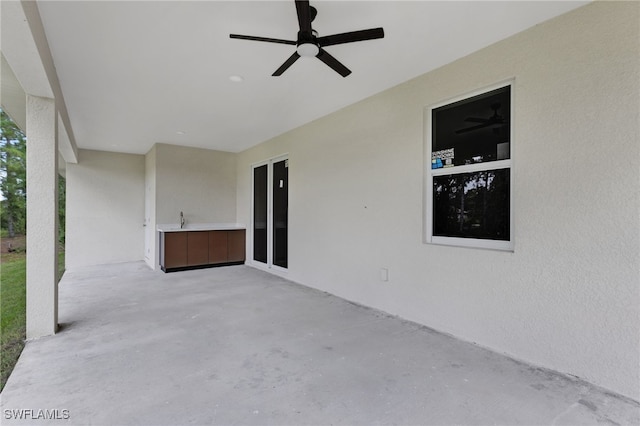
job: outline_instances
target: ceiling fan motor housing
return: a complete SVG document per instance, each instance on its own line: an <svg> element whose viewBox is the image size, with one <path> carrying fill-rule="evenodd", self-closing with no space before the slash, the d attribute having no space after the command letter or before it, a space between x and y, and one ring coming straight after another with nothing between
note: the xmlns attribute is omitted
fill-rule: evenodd
<svg viewBox="0 0 640 426"><path fill-rule="evenodd" d="M296 50L299 55L303 57L316 57L320 51L319 45L316 39L318 33L313 29L311 34L305 31L299 31L298 34L297 48Z"/></svg>

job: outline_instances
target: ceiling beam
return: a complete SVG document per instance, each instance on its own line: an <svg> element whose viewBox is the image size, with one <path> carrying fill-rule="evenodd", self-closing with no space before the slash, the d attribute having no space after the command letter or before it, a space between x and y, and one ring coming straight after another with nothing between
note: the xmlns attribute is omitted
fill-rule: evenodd
<svg viewBox="0 0 640 426"><path fill-rule="evenodd" d="M5 58L4 54L0 54L0 104L3 110L16 124L21 129L26 129L26 95L23 89Z"/></svg>
<svg viewBox="0 0 640 426"><path fill-rule="evenodd" d="M77 146L64 98L36 1L30 0L23 0L19 2L7 1L1 3L1 15L2 36L1 41L2 53L7 63L7 68L11 70L25 94L55 99L63 134L60 146L60 152L66 162L73 163L78 163ZM13 113L12 118L18 116L18 125L20 120L19 114ZM5 104L4 95L1 103Z"/></svg>

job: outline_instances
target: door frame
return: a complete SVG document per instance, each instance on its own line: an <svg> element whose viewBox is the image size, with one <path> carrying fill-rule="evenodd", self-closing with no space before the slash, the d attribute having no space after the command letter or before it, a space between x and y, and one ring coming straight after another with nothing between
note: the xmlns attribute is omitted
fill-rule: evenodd
<svg viewBox="0 0 640 426"><path fill-rule="evenodd" d="M289 160L289 154L285 153L271 158L250 164L251 195L250 212L250 229L248 241L249 263L251 266L281 275L286 275L288 272L288 268L284 268L273 264L273 240L274 236L273 221L273 180L274 176L273 169L273 164L285 160ZM267 264L254 260L254 215L255 193L254 170L267 164ZM288 179L290 175L287 175L287 192L289 187ZM287 229L289 224L287 220Z"/></svg>

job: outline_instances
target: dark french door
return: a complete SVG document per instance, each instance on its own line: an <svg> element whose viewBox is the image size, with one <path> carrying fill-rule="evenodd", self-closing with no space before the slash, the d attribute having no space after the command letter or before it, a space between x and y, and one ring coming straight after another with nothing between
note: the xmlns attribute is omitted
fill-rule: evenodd
<svg viewBox="0 0 640 426"><path fill-rule="evenodd" d="M253 174L254 182L254 189L253 202L254 206L253 217L253 260L267 264L267 239L268 193L268 164L254 168Z"/></svg>
<svg viewBox="0 0 640 426"><path fill-rule="evenodd" d="M253 260L269 267L273 266L286 269L288 265L288 159L281 157L253 167Z"/></svg>

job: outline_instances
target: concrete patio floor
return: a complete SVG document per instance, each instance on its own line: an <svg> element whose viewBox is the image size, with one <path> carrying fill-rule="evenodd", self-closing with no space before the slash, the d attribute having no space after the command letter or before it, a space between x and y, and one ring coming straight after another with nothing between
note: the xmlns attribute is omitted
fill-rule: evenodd
<svg viewBox="0 0 640 426"><path fill-rule="evenodd" d="M529 425L640 424L640 405L582 381L531 366L372 309L368 309L245 266L238 266L165 274L149 270L142 262L94 267L66 273L60 285L60 334L28 342L17 366L1 396L2 424L49 424L181 425L192 424L238 425L443 425L454 424ZM62 419L48 421L41 418L52 415Z"/></svg>

